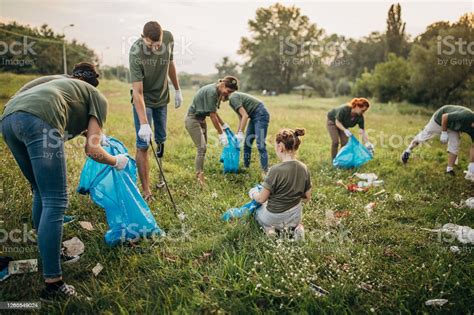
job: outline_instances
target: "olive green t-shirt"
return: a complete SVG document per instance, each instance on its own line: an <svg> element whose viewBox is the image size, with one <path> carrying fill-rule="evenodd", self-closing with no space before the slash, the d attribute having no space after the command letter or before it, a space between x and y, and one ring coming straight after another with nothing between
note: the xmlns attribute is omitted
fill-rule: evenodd
<svg viewBox="0 0 474 315"><path fill-rule="evenodd" d="M217 92L217 87L215 83L214 83L203 86L199 89L194 97L191 105L188 112L196 115L202 117L209 116L210 113L216 112L219 107L220 103L220 98Z"/></svg>
<svg viewBox="0 0 474 315"><path fill-rule="evenodd" d="M163 31L163 37L161 46L157 51L153 51L145 45L142 38L135 41L130 50L129 55L129 65L131 77L131 82L143 82L143 90L145 105L151 108L156 108L166 106L170 99L168 83L168 75L169 65L173 58L173 49L174 43L172 34L168 31Z"/></svg>
<svg viewBox="0 0 474 315"><path fill-rule="evenodd" d="M341 122L344 127L347 128L353 127L357 125L362 129L364 129L364 115L358 115L352 116L351 111L352 108L346 104L344 104L334 108L328 112L327 118L332 121L335 122L336 119Z"/></svg>
<svg viewBox="0 0 474 315"><path fill-rule="evenodd" d="M268 200L267 210L274 213L280 213L290 209L300 203L306 192L310 190L312 186L309 171L305 164L296 160L291 161L287 161L277 164L270 168L262 186L270 191L270 196Z"/></svg>
<svg viewBox="0 0 474 315"><path fill-rule="evenodd" d="M16 95L6 104L4 112L1 119L15 112L22 111L35 115L59 131L61 135L67 140L78 135L88 128L90 116L96 117L101 127L105 122L107 114L108 104L106 99L100 91L88 83L77 79L70 79L66 78L53 80L36 86Z"/></svg>
<svg viewBox="0 0 474 315"><path fill-rule="evenodd" d="M442 114L448 114L448 120L447 125L448 129L460 132L464 132L469 134L472 140L474 141L474 128L471 126L474 122L474 112L468 108L462 106L456 105L445 105L440 108L435 112L433 116L436 123L442 125Z"/></svg>
<svg viewBox="0 0 474 315"><path fill-rule="evenodd" d="M258 106L258 105L262 103L260 100L248 94L240 92L234 92L230 95L229 100L229 104L233 110L237 113L239 113L238 111L240 107L244 107L245 111L250 115Z"/></svg>
<svg viewBox="0 0 474 315"><path fill-rule="evenodd" d="M17 91L15 95L25 91L38 85L54 80L58 79L71 78L67 75L49 75L47 76L42 76L33 80L30 81L24 85Z"/></svg>

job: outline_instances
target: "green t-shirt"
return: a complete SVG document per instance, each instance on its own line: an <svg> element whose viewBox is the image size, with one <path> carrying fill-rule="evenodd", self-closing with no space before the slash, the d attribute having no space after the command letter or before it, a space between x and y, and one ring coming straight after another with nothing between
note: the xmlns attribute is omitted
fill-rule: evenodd
<svg viewBox="0 0 474 315"><path fill-rule="evenodd" d="M290 209L300 203L306 192L310 190L312 185L309 171L305 164L299 161L294 160L292 161L287 161L277 164L270 168L266 177L262 185L271 192L268 201L267 210L274 213L280 213Z"/></svg>
<svg viewBox="0 0 474 315"><path fill-rule="evenodd" d="M249 115L256 109L258 105L262 103L260 100L248 94L236 91L231 94L229 98L229 104L233 110L237 113L238 113L239 108L243 106L245 110Z"/></svg>
<svg viewBox="0 0 474 315"><path fill-rule="evenodd" d="M129 65L131 77L131 82L143 82L143 89L145 105L151 108L156 108L166 106L170 99L168 83L168 75L169 65L173 58L173 49L174 43L172 34L168 31L163 31L163 37L162 44L158 50L154 52L145 45L142 38L135 41L130 50L129 57Z"/></svg>
<svg viewBox="0 0 474 315"><path fill-rule="evenodd" d="M471 126L474 122L474 112L468 108L462 106L456 105L444 105L435 112L433 116L436 123L442 125L442 114L448 114L448 120L447 125L448 129L455 131L468 133L474 142L474 127Z"/></svg>
<svg viewBox="0 0 474 315"><path fill-rule="evenodd" d="M58 79L71 78L67 75L50 75L46 76L42 76L33 80L30 81L24 85L17 91L15 95L25 91L38 85L49 82L50 81Z"/></svg>
<svg viewBox="0 0 474 315"><path fill-rule="evenodd" d="M195 114L195 115L203 117L207 116L211 113L217 112L220 104L220 98L217 92L217 87L215 83L214 83L203 86L199 89L194 97L191 105L189 109L189 113Z"/></svg>
<svg viewBox="0 0 474 315"><path fill-rule="evenodd" d="M346 128L354 127L356 124L359 128L364 129L364 115L352 115L351 112L352 108L346 104L344 104L334 108L328 112L327 118L335 123L336 118Z"/></svg>
<svg viewBox="0 0 474 315"><path fill-rule="evenodd" d="M26 112L35 115L58 130L63 137L67 140L78 135L88 128L90 116L96 117L101 127L105 122L107 114L108 104L106 99L100 91L88 83L77 79L72 79L67 78L53 80L36 86L16 95L5 105L5 109L1 119L12 113L20 111Z"/></svg>

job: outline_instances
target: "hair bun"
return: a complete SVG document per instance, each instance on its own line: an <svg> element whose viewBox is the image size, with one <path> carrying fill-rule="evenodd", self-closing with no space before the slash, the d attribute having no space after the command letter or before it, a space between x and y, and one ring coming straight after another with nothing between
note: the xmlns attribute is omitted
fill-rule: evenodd
<svg viewBox="0 0 474 315"><path fill-rule="evenodd" d="M305 134L305 129L303 128L297 128L294 130L294 134L297 136L304 136Z"/></svg>

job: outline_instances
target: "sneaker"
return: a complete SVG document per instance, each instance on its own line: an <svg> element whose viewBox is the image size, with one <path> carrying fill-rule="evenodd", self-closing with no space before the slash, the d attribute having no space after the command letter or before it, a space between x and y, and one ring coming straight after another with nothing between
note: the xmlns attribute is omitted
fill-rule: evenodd
<svg viewBox="0 0 474 315"><path fill-rule="evenodd" d="M78 255L71 256L66 254L65 248L62 248L61 250L60 257L62 262L67 265L68 264L72 264L76 262L80 259L80 256Z"/></svg>
<svg viewBox="0 0 474 315"><path fill-rule="evenodd" d="M455 174L454 170L449 170L451 171L447 171L446 174L451 176L454 177L455 177Z"/></svg>
<svg viewBox="0 0 474 315"><path fill-rule="evenodd" d="M304 234L305 234L304 230L304 226L301 224L300 224L295 228L293 236L295 241L303 241L304 239Z"/></svg>
<svg viewBox="0 0 474 315"><path fill-rule="evenodd" d="M408 161L411 153L407 151L404 151L401 156L401 160L403 164L406 164Z"/></svg>
<svg viewBox="0 0 474 315"><path fill-rule="evenodd" d="M75 221L76 220L76 216L74 216L64 215L63 220L63 224L64 226Z"/></svg>
<svg viewBox="0 0 474 315"><path fill-rule="evenodd" d="M467 171L463 172L466 174L465 177L465 179L470 181L473 182L474 182L474 173Z"/></svg>
<svg viewBox="0 0 474 315"><path fill-rule="evenodd" d="M78 294L77 294L75 289L74 286L66 284L67 283L62 282L62 285L61 285L57 287L47 285L42 291L40 295L40 300L44 302L49 302L60 299L77 298L78 298Z"/></svg>

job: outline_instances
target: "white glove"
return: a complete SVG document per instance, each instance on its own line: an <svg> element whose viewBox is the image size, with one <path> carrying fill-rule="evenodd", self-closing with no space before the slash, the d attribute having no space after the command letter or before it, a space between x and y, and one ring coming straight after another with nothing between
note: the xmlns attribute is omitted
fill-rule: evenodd
<svg viewBox="0 0 474 315"><path fill-rule="evenodd" d="M113 166L116 170L120 170L119 171L124 169L129 161L129 158L124 154L119 154L115 156L116 160L116 162L114 166Z"/></svg>
<svg viewBox="0 0 474 315"><path fill-rule="evenodd" d="M256 186L249 190L248 194L251 200L252 199L253 201L254 197L254 194L260 192L262 190L262 186L260 185L256 185Z"/></svg>
<svg viewBox="0 0 474 315"><path fill-rule="evenodd" d="M222 144L220 145L226 146L228 145L228 141L227 136L225 133L223 133L219 135L219 142Z"/></svg>
<svg viewBox="0 0 474 315"><path fill-rule="evenodd" d="M241 131L237 133L236 137L239 142L239 144L240 146L243 142L245 138L245 136L243 132Z"/></svg>
<svg viewBox="0 0 474 315"><path fill-rule="evenodd" d="M222 128L223 130L228 129L230 128L228 124L226 123L225 122L222 126Z"/></svg>
<svg viewBox="0 0 474 315"><path fill-rule="evenodd" d="M144 141L148 144L151 142L152 136L152 130L149 124L141 124L140 127L138 134L139 138Z"/></svg>
<svg viewBox="0 0 474 315"><path fill-rule="evenodd" d="M107 136L103 133L101 134L100 145L103 146L108 146L109 144Z"/></svg>
<svg viewBox="0 0 474 315"><path fill-rule="evenodd" d="M181 91L182 90L175 90L175 108L177 109L182 105L183 101L183 97Z"/></svg>
<svg viewBox="0 0 474 315"><path fill-rule="evenodd" d="M350 138L352 135L352 134L349 129L344 129L344 133L346 136Z"/></svg>
<svg viewBox="0 0 474 315"><path fill-rule="evenodd" d="M440 137L440 142L443 143L447 143L448 141L448 133L446 131L442 131Z"/></svg>

